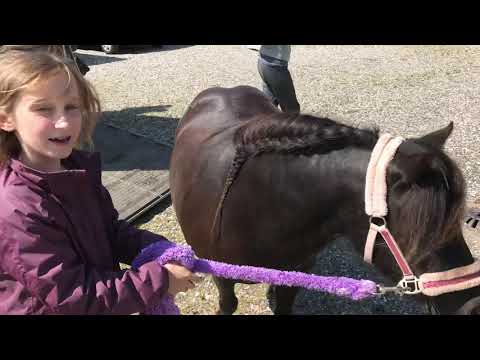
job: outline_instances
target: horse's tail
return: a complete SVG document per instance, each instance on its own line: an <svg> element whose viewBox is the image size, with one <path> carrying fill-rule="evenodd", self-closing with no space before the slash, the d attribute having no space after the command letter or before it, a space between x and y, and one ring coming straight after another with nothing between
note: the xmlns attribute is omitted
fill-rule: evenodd
<svg viewBox="0 0 480 360"><path fill-rule="evenodd" d="M228 171L227 176L223 190L218 205L216 209L214 220L210 231L211 239L215 242L220 238L221 232L221 224L223 212L223 206L226 198L230 190L233 183L241 169L244 164L248 158L247 154L246 154L238 148L235 153L235 156L230 166Z"/></svg>

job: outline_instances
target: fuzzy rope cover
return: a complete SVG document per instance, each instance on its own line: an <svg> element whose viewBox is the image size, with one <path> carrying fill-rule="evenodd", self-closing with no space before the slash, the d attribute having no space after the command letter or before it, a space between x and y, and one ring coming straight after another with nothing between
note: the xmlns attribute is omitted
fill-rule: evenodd
<svg viewBox="0 0 480 360"><path fill-rule="evenodd" d="M143 264L156 260L161 266L168 263L178 263L195 273L203 273L228 279L249 281L257 283L267 283L272 285L301 287L313 290L324 291L333 294L350 298L354 300L361 300L375 295L377 288L374 282L367 280L358 280L342 277L326 277L301 273L300 272L282 271L258 267L233 265L204 259L196 259L193 250L187 246L178 246L168 241L159 241L142 250L141 254L133 261L132 268L137 269ZM146 313L153 315L181 315L172 295L166 294L158 303L149 307Z"/></svg>

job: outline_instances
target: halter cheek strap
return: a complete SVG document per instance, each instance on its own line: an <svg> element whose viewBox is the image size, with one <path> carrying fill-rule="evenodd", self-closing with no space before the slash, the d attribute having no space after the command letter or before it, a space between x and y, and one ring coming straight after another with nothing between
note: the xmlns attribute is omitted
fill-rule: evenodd
<svg viewBox="0 0 480 360"><path fill-rule="evenodd" d="M380 229L386 229L386 222L384 217L388 214L386 173L389 162L392 160L398 148L404 139L400 137L394 137L389 134L384 134L379 139L371 155L370 161L367 169L365 193L365 208L366 214L373 218L380 218L384 223L382 228L378 227L371 221L370 227L364 252L364 260L369 263L372 263L373 251L376 238ZM401 252L393 239L394 246L399 254L396 258L397 262L402 269L408 266Z"/></svg>
<svg viewBox="0 0 480 360"><path fill-rule="evenodd" d="M369 236L373 234L371 238L371 244L366 244L372 249L369 255L371 260L373 252L373 247L377 234L380 233L382 237L385 241L390 251L394 257L402 272L404 277L413 277L414 275L407 262L402 252L398 246L393 236L385 225L378 226L371 222L370 227Z"/></svg>

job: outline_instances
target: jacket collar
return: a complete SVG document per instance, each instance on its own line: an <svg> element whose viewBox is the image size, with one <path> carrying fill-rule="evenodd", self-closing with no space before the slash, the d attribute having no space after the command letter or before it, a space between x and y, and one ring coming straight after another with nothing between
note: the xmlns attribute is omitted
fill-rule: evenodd
<svg viewBox="0 0 480 360"><path fill-rule="evenodd" d="M83 187L88 178L95 184L101 184L101 162L99 153L90 153L78 150L74 150L70 156L66 159L62 160L62 163L67 170L63 171L47 173L33 169L25 165L15 157L9 160L9 167L19 176L39 186L45 190L60 195L67 191L71 192L72 188Z"/></svg>

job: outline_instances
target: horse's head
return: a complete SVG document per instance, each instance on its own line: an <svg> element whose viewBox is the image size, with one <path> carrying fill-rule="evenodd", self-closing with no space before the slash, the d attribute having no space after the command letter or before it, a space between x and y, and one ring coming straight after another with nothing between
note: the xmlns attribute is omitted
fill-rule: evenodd
<svg viewBox="0 0 480 360"><path fill-rule="evenodd" d="M461 172L452 160L444 153L442 149L453 128L452 122L447 127L420 138L406 140L399 148L393 160L390 164L387 176L389 213L388 214L388 225L413 272L418 276L425 273L437 273L472 264L474 260L462 234L462 223L464 211L465 185ZM440 313L474 313L480 309L480 286L469 289L445 294L434 297L417 295ZM400 280L401 274L396 263L383 242L375 250L385 253L375 259L376 264L385 272L393 274L393 278Z"/></svg>

